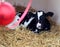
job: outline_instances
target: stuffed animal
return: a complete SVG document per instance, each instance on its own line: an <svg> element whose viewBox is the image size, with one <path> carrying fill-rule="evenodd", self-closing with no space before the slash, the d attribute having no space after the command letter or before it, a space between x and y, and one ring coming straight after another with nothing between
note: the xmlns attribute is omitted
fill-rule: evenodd
<svg viewBox="0 0 60 47"><path fill-rule="evenodd" d="M53 12L50 12L44 13L44 11L38 11L34 12L28 12L24 19L23 20L19 25L12 29L18 28L16 27L21 26L30 30L34 32L34 33L38 33L45 30L47 31L50 30L51 26L49 21L50 17L54 16L53 15ZM23 13L24 12L17 12L16 16L14 20L10 25L11 25L17 21L18 21L21 16ZM9 25L8 26L9 28Z"/></svg>

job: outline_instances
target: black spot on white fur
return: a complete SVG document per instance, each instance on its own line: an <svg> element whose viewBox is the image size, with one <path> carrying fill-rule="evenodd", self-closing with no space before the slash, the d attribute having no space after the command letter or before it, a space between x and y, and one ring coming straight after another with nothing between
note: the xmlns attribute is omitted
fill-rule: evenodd
<svg viewBox="0 0 60 47"><path fill-rule="evenodd" d="M18 25L21 26L30 30L36 33L38 33L43 30L50 30L50 23L46 18L46 13L45 15L44 11L38 11L36 12L28 12L24 19L23 18L22 22ZM18 12L16 15L14 22L15 21L19 21L19 19L23 13L24 12Z"/></svg>

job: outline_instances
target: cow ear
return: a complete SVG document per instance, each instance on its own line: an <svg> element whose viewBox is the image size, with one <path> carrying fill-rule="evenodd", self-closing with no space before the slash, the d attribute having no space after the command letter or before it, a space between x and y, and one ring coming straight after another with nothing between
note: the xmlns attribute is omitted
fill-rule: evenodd
<svg viewBox="0 0 60 47"><path fill-rule="evenodd" d="M47 11L46 16L49 16L51 17L55 14L53 12L48 12Z"/></svg>

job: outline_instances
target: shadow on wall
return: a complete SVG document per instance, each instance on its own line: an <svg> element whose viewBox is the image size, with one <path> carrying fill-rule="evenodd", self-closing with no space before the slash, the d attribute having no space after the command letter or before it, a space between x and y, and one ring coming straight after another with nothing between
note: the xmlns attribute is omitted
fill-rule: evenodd
<svg viewBox="0 0 60 47"><path fill-rule="evenodd" d="M57 17L58 17L57 14L54 13L54 17L53 15L52 20L56 22L58 20Z"/></svg>
<svg viewBox="0 0 60 47"><path fill-rule="evenodd" d="M58 25L60 25L59 22L59 14L57 12L53 14L55 15L52 17L52 20Z"/></svg>
<svg viewBox="0 0 60 47"><path fill-rule="evenodd" d="M52 18L51 18L53 22L57 25L59 25L58 21L59 23L58 19L59 21L59 16L57 15L59 15L57 11L55 10L49 10L51 9L47 10L47 12L53 12L54 14Z"/></svg>
<svg viewBox="0 0 60 47"><path fill-rule="evenodd" d="M21 5L18 6L14 5L15 8L17 12L21 12L25 10L27 8L25 6L21 6ZM29 11L31 12L35 12L36 10L31 7L30 7Z"/></svg>

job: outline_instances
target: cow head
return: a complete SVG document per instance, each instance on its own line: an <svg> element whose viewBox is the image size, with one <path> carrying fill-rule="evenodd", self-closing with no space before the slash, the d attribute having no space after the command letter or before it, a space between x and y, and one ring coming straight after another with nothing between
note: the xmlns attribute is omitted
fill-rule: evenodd
<svg viewBox="0 0 60 47"><path fill-rule="evenodd" d="M37 17L38 21L37 19L37 23L36 27L39 29L41 29L42 24L42 20L46 17L42 17L44 16L44 12L42 11L38 11L37 13L36 11Z"/></svg>

